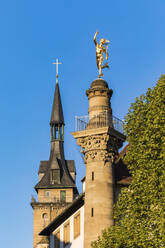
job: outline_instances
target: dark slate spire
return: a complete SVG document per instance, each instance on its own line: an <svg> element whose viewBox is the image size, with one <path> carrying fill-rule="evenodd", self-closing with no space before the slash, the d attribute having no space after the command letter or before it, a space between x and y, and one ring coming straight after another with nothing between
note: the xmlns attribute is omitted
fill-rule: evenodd
<svg viewBox="0 0 165 248"><path fill-rule="evenodd" d="M50 125L57 124L64 124L63 110L62 107L60 93L58 81L57 80L55 91L54 99L53 103L51 116Z"/></svg>
<svg viewBox="0 0 165 248"><path fill-rule="evenodd" d="M77 188L75 184L75 177L76 173L75 168L74 161L71 161L65 160L64 151L64 120L61 100L59 87L58 80L58 73L56 76L56 85L54 97L52 110L50 123L51 131L51 148L49 161L43 162L45 163L42 162L40 166L39 174L44 174L40 181L39 182L35 187L36 190L41 189L48 189L55 188L53 189L66 188L72 188L73 190L74 196L78 194Z"/></svg>
<svg viewBox="0 0 165 248"><path fill-rule="evenodd" d="M60 189L64 190L67 188L71 188L73 192L73 198L77 197L78 191L75 182L76 171L74 161L72 160L65 160L64 151L64 121L62 105L61 100L59 87L58 80L58 64L60 64L57 59L55 63L57 67L56 80L56 85L53 103L50 123L51 135L51 145L50 156L48 161L41 161L40 165L39 174L39 181L35 187L37 193L39 189Z"/></svg>

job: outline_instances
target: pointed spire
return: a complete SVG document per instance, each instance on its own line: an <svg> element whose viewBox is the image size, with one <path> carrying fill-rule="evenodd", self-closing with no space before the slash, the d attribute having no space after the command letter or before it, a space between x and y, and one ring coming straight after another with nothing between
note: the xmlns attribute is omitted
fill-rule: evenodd
<svg viewBox="0 0 165 248"><path fill-rule="evenodd" d="M75 170L74 161L66 160L65 161L64 150L64 121L63 112L60 93L58 79L58 64L60 64L57 59L56 61L57 62L52 64L56 64L57 68L56 77L56 84L54 98L52 108L50 124L51 134L51 147L49 161L46 161L46 167L43 171L43 163L40 164L39 176L41 173L42 177L41 178L35 187L35 188L38 193L38 189L51 189L68 188L72 188L75 197L78 193L75 183ZM73 176L71 175L74 174Z"/></svg>
<svg viewBox="0 0 165 248"><path fill-rule="evenodd" d="M64 124L63 110L62 107L60 94L59 85L57 82L56 85L54 99L52 109L50 124L50 125L57 124Z"/></svg>
<svg viewBox="0 0 165 248"><path fill-rule="evenodd" d="M64 125L63 111L61 101L60 92L58 82L58 65L63 63L58 61L58 59L55 60L57 61L52 63L56 65L56 86L54 98L52 110L50 124L51 125L63 124Z"/></svg>

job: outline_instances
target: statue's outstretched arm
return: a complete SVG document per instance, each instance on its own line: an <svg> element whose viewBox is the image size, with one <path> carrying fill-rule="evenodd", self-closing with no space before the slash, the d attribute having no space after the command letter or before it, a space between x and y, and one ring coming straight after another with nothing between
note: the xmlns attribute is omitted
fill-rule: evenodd
<svg viewBox="0 0 165 248"><path fill-rule="evenodd" d="M103 49L105 49L106 59L107 61L109 56L109 55L107 51L108 49L108 43L110 43L109 39L108 41L107 39L106 41L107 45L106 43L106 48Z"/></svg>
<svg viewBox="0 0 165 248"><path fill-rule="evenodd" d="M97 30L94 36L94 42L96 46L97 44L96 38L98 34L98 32Z"/></svg>
<svg viewBox="0 0 165 248"><path fill-rule="evenodd" d="M106 56L106 60L108 60L109 55L107 51L107 48L105 51Z"/></svg>

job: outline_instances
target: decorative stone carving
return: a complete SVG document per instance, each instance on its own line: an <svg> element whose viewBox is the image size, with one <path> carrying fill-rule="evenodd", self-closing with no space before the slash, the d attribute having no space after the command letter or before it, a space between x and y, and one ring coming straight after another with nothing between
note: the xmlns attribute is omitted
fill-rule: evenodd
<svg viewBox="0 0 165 248"><path fill-rule="evenodd" d="M87 163L94 161L105 161L103 162L110 161L112 164L114 160L114 154L113 152L109 152L105 150L102 150L98 151L90 151L86 153L85 154L84 158L84 162Z"/></svg>
<svg viewBox="0 0 165 248"><path fill-rule="evenodd" d="M77 144L81 146L81 153L85 154L84 155L84 162L87 163L94 161L102 161L107 162L105 161L110 161L113 163L115 155L117 150L116 144L116 139L111 137L107 134L103 134L99 135L93 135L77 139Z"/></svg>

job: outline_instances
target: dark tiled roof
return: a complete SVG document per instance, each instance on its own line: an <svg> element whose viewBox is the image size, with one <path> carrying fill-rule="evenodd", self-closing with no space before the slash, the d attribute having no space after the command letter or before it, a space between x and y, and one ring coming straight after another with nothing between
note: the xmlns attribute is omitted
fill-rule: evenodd
<svg viewBox="0 0 165 248"><path fill-rule="evenodd" d="M55 230L60 225L74 213L84 205L84 198L85 194L83 193L77 197L66 209L62 211L60 215L59 215L44 229L38 234L40 235L47 236Z"/></svg>
<svg viewBox="0 0 165 248"><path fill-rule="evenodd" d="M61 169L60 166L61 168L60 164L61 166L60 161L57 157L55 153L53 153L51 159L50 164L50 168L53 169Z"/></svg>
<svg viewBox="0 0 165 248"><path fill-rule="evenodd" d="M115 162L114 166L115 182L119 184L124 184L126 185L131 183L131 178L132 180L131 174L130 174L128 169L126 165L123 161L123 159L126 154L128 150L129 144L127 144L120 152Z"/></svg>
<svg viewBox="0 0 165 248"><path fill-rule="evenodd" d="M130 185L132 181L132 177L130 176L128 177L124 177L119 181L116 183L120 185L126 185L124 186Z"/></svg>
<svg viewBox="0 0 165 248"><path fill-rule="evenodd" d="M51 169L49 165L47 172L46 170L45 174L39 182L35 187L36 191L37 190L41 188L59 188L64 187L62 188L66 187L64 188L71 187L76 187L75 183L72 178L67 171L64 166L61 166L62 162L61 160L57 159L59 166L61 174L60 183L61 184L53 183L55 184L51 184L51 182L50 173Z"/></svg>
<svg viewBox="0 0 165 248"><path fill-rule="evenodd" d="M62 107L60 93L59 86L57 83L56 86L54 98L52 109L50 124L64 124L63 110Z"/></svg>
<svg viewBox="0 0 165 248"><path fill-rule="evenodd" d="M76 172L75 164L74 160L65 160L66 163L69 170L69 172Z"/></svg>
<svg viewBox="0 0 165 248"><path fill-rule="evenodd" d="M128 151L129 144L127 144L119 153L119 154L115 162L116 164L121 158L125 157L125 156Z"/></svg>
<svg viewBox="0 0 165 248"><path fill-rule="evenodd" d="M120 184L130 184L131 178L131 176L128 169L124 163L122 159L120 159L114 166L115 182L115 183Z"/></svg>
<svg viewBox="0 0 165 248"><path fill-rule="evenodd" d="M38 173L45 173L48 168L49 162L50 161L40 161L40 165Z"/></svg>

